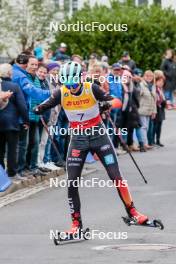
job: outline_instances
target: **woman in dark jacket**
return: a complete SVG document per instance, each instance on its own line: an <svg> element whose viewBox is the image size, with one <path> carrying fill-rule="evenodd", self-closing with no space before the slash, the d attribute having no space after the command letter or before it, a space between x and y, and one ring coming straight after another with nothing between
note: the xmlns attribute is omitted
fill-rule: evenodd
<svg viewBox="0 0 176 264"><path fill-rule="evenodd" d="M6 107L9 101L7 100L11 97L12 93L8 91L6 92L2 92L1 89L1 84L2 80L0 78L0 110L1 110Z"/></svg>
<svg viewBox="0 0 176 264"><path fill-rule="evenodd" d="M3 92L10 91L13 93L9 100L8 105L4 109L0 110L0 163L5 169L4 157L5 159L6 144L8 149L7 158L7 165L8 175L11 177L15 177L20 180L20 176L17 173L17 156L18 144L19 124L19 120L20 116L23 120L26 128L26 130L29 123L27 107L25 101L23 94L19 87L11 81L12 72L12 68L10 64L0 64L0 77L2 81L1 84L1 88Z"/></svg>
<svg viewBox="0 0 176 264"><path fill-rule="evenodd" d="M134 151L138 151L140 150L141 152L145 151L143 142L140 130L141 125L138 111L139 105L139 95L138 97L139 92L134 83L132 80L132 75L129 71L125 70L123 73L123 77L122 78L126 77L126 82L124 83L123 81L123 98L122 115L121 119L122 123L121 122L121 127L125 127L128 129L127 142L128 147L129 145L129 150ZM135 128L136 130L136 135L138 139L139 144L139 148L133 144L133 133Z"/></svg>
<svg viewBox="0 0 176 264"><path fill-rule="evenodd" d="M171 49L167 49L165 55L165 57L161 65L161 69L164 73L166 79L164 87L164 93L166 98L167 104L167 108L170 109L176 108L175 104L174 106L173 96L173 92L176 88L176 64L174 60L174 51Z"/></svg>
<svg viewBox="0 0 176 264"><path fill-rule="evenodd" d="M158 146L162 147L164 146L160 141L161 134L162 124L165 119L165 112L166 102L165 97L163 91L163 87L165 83L165 77L161 75L159 75L155 77L156 90L157 98L157 112L156 117L154 121L154 126L153 135L154 141Z"/></svg>

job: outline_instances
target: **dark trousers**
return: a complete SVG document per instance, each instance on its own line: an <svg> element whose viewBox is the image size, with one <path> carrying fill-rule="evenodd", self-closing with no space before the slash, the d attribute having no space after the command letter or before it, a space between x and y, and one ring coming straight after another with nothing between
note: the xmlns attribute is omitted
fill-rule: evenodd
<svg viewBox="0 0 176 264"><path fill-rule="evenodd" d="M21 125L19 135L19 140L18 157L18 172L20 172L24 170L26 166L26 157L28 142L28 130L26 129Z"/></svg>
<svg viewBox="0 0 176 264"><path fill-rule="evenodd" d="M113 109L110 114L111 118L117 129L122 127L121 124L121 120L122 116L121 111L120 109ZM114 134L114 135L111 136L111 139L115 148L117 148L119 146L120 142L119 138L118 136ZM112 124L107 120L107 127L108 127L112 128Z"/></svg>
<svg viewBox="0 0 176 264"><path fill-rule="evenodd" d="M18 164L17 163L17 158L18 150L17 152L18 144L19 132L17 131L3 131L5 132L0 132L0 163L5 169L5 165L4 158L5 160L6 148L7 150L7 171L9 176L12 177L17 173Z"/></svg>
<svg viewBox="0 0 176 264"><path fill-rule="evenodd" d="M63 136L59 134L54 136L54 141L57 147L60 154L60 158L58 155L53 147L52 145L51 147L51 151L52 161L55 162L62 162L64 159L65 148L65 144L66 136ZM59 114L57 123L58 129L59 131L62 127L63 128L67 129L69 124L65 113L63 109L62 108Z"/></svg>
<svg viewBox="0 0 176 264"><path fill-rule="evenodd" d="M129 146L132 146L133 144L133 135L134 129L135 128L132 127L128 128L127 142L128 147Z"/></svg>
<svg viewBox="0 0 176 264"><path fill-rule="evenodd" d="M26 161L29 168L29 169L33 169L37 168L38 164L38 160L39 142L39 123L35 122L30 122L29 135L29 141L28 145Z"/></svg>
<svg viewBox="0 0 176 264"><path fill-rule="evenodd" d="M155 121L154 124L154 131L153 132L154 136L153 134L154 140L156 143L160 143L161 132L162 126L162 122L164 121Z"/></svg>
<svg viewBox="0 0 176 264"><path fill-rule="evenodd" d="M154 132L154 121L150 118L148 131L147 135L148 139L148 143L149 145L153 145L154 143L153 130Z"/></svg>

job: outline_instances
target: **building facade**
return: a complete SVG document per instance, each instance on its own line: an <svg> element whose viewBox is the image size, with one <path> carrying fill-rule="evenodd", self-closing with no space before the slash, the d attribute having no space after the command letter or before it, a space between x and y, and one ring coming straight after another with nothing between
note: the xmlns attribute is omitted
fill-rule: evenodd
<svg viewBox="0 0 176 264"><path fill-rule="evenodd" d="M95 3L99 4L106 5L108 6L110 1L108 0L88 0L90 1L84 0L54 0L59 2L59 5L67 7L68 11L69 11L70 15L75 11L82 8L84 4L84 3L89 2L91 6L95 5ZM154 4L158 4L162 6L164 8L170 7L176 11L176 0L134 0L134 3L137 5L147 4L149 5ZM119 0L122 2L123 2L123 0Z"/></svg>

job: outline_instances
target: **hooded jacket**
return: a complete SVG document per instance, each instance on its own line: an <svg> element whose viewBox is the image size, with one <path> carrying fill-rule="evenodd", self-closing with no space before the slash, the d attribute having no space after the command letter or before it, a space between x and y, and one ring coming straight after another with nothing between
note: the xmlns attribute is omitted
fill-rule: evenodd
<svg viewBox="0 0 176 264"><path fill-rule="evenodd" d="M154 85L151 88L151 92L148 85L146 81L143 80L140 84L140 96L139 103L140 101L140 106L138 110L140 115L149 116L150 116L154 113L155 115L157 111L156 106L156 89Z"/></svg>

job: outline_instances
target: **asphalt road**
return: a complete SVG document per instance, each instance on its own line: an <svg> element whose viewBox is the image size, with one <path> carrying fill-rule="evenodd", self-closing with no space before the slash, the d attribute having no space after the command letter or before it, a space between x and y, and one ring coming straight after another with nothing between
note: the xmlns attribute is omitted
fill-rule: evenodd
<svg viewBox="0 0 176 264"><path fill-rule="evenodd" d="M162 219L166 229L162 231L158 229L135 226L127 227L120 217L126 215L125 211L115 189L106 187L104 188L80 188L80 194L82 202L82 216L85 227L90 227L91 230L100 230L96 232L116 232L116 235L123 232L127 232L128 239L100 239L96 237L92 240L80 242L59 246L55 246L50 238L50 231L63 230L67 229L71 224L67 202L67 192L65 188L49 188L22 200L15 202L0 209L0 263L5 264L54 264L59 263L66 264L95 264L104 263L115 264L119 263L124 264L129 263L176 264L176 228L176 174L175 170L176 160L176 112L170 111L167 115L163 131L163 142L166 147L143 153L136 153L135 157L148 180L148 185L144 184L128 155L119 157L120 166L124 176L128 181L137 208L148 215L151 219L156 218ZM97 172L92 175L85 176L87 180L93 177L98 177L102 179L108 179L108 178L103 168L98 162L93 166L97 168ZM97 247L106 245L110 247L103 249ZM120 244L126 246L126 249L120 248ZM167 244L171 245L174 247L169 250ZM152 246L152 244L158 244L158 246ZM141 244L139 245L134 248L135 244ZM140 248L143 243L143 249ZM163 250L160 250L160 245Z"/></svg>

